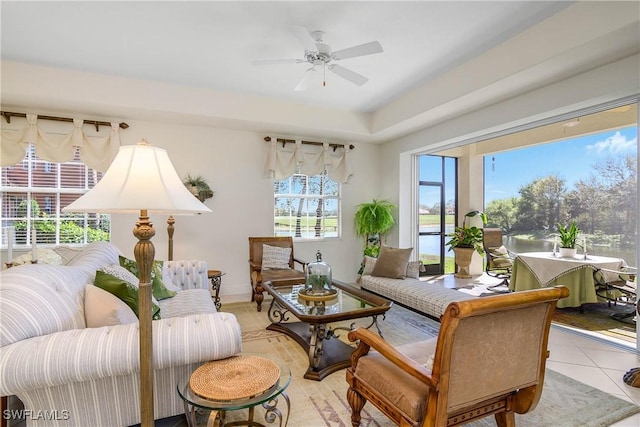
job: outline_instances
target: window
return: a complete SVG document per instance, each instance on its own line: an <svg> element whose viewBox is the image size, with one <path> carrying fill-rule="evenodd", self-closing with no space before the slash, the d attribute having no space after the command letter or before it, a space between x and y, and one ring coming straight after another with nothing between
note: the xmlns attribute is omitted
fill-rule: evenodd
<svg viewBox="0 0 640 427"><path fill-rule="evenodd" d="M13 226L15 230L15 245L31 245L31 233L27 232L35 227L37 244L81 244L98 240L109 240L110 232L110 216L103 214L82 214L61 212L62 208L74 201L96 185L102 176L101 173L87 167L81 162L77 149L73 160L65 163L51 163L36 157L34 145L30 145L23 161L13 166L0 168L2 191L1 215L2 227Z"/></svg>
<svg viewBox="0 0 640 427"><path fill-rule="evenodd" d="M631 265L635 264L637 250L636 246L637 220L636 204L637 192L637 104L629 104L562 122L521 132L513 138L532 142L531 146L489 154L484 157L485 179L485 212L488 216L489 226L502 228L505 235L505 245L514 252L551 251L557 239L557 224L569 225L572 221L576 222L591 254L623 258ZM548 137L557 134L556 138Z"/></svg>
<svg viewBox="0 0 640 427"><path fill-rule="evenodd" d="M326 170L320 175L310 176L303 174L298 172L286 179L274 181L274 236L289 236L302 239L319 239L340 237L341 230L340 211L340 185L329 178Z"/></svg>

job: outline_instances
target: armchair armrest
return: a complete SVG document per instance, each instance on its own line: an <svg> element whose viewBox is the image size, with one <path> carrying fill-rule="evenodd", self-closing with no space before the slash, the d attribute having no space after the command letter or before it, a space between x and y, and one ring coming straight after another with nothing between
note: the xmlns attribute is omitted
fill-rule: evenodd
<svg viewBox="0 0 640 427"><path fill-rule="evenodd" d="M381 337L367 329L363 328L359 328L348 333L349 340L353 342L359 340L358 346L351 356L351 362L353 370L357 365L358 359L368 354L371 347L391 362L412 376L432 387L437 387L438 381L434 379L427 369L418 363L410 359L393 347Z"/></svg>
<svg viewBox="0 0 640 427"><path fill-rule="evenodd" d="M293 259L294 263L294 269L295 267L295 263L297 263L301 265L303 273L304 272L306 272L306 267L308 263L308 262L298 259L294 257Z"/></svg>
<svg viewBox="0 0 640 427"><path fill-rule="evenodd" d="M106 327L69 330L24 340L2 347L2 356L0 360L0 395L11 395L17 392L106 377L132 374L139 371L139 344L138 323ZM175 318L161 319L153 322L153 340L154 370L229 357L241 352L241 330L234 315L227 313L208 313Z"/></svg>
<svg viewBox="0 0 640 427"><path fill-rule="evenodd" d="M189 289L209 289L208 269L207 262L202 260L177 260L175 261L165 261L163 264L163 279L169 279L174 285L182 290Z"/></svg>

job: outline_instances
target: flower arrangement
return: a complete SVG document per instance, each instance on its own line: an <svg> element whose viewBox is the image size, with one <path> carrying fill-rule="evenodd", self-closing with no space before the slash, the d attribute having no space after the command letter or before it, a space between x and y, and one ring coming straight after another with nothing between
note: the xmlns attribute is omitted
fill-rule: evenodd
<svg viewBox="0 0 640 427"><path fill-rule="evenodd" d="M36 251L37 263L42 264L62 265L62 258L59 254L54 251L50 249L41 248L37 248ZM32 254L33 253L29 252L13 259L11 264L14 266L31 263L32 259Z"/></svg>

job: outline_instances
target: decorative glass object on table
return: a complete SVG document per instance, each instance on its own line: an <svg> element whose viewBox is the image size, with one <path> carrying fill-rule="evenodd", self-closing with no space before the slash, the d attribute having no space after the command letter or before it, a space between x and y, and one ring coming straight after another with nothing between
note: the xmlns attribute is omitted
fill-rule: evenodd
<svg viewBox="0 0 640 427"><path fill-rule="evenodd" d="M335 290L332 285L332 280L331 267L323 261L321 252L318 250L316 254L316 261L308 263L306 270L305 293L311 296L318 296L335 294Z"/></svg>

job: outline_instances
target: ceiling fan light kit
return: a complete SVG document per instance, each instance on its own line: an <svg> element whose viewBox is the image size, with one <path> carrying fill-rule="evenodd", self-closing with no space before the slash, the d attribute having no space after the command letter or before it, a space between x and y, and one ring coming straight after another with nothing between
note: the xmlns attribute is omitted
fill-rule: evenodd
<svg viewBox="0 0 640 427"><path fill-rule="evenodd" d="M331 64L332 61L336 61L384 52L379 41L374 41L358 45L332 52L331 47L323 42L325 33L321 31L316 31L310 32L304 27L297 26L293 28L295 34L305 48L303 59L270 59L253 61L253 65L266 65L296 63L307 63L313 65L305 71L295 87L296 91L304 90L308 87L310 82L317 67L322 66L323 74L323 79L322 86L326 85L324 74L327 68L333 73L358 86L364 85L368 80L368 78L356 72L337 64Z"/></svg>

